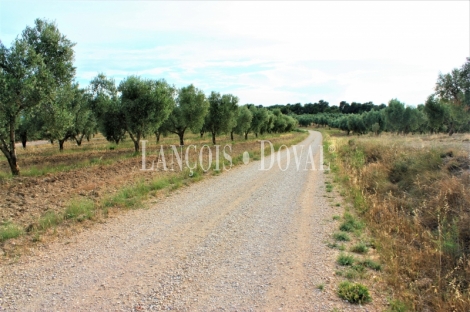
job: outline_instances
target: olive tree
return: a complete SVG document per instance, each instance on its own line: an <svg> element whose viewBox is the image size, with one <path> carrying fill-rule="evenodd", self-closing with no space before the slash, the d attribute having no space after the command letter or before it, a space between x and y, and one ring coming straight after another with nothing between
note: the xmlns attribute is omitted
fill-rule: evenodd
<svg viewBox="0 0 470 312"><path fill-rule="evenodd" d="M41 104L46 100L52 100L55 96L55 91L58 86L70 83L75 75L75 69L73 65L74 53L73 48L75 44L59 32L56 24L46 20L36 19L33 27L28 27L14 40L9 49L0 42L0 149L7 159L13 175L20 175L20 169L18 164L15 145L17 125L21 116L25 116L30 113L33 108Z"/></svg>
<svg viewBox="0 0 470 312"><path fill-rule="evenodd" d="M267 109L263 107L257 107L253 105L254 106L250 106L250 110L252 114L253 118L252 119L251 126L250 130L255 134L255 137L258 137L258 135L261 131L263 126L268 122L268 118L269 118Z"/></svg>
<svg viewBox="0 0 470 312"><path fill-rule="evenodd" d="M398 133L402 131L404 118L405 108L404 104L396 99L393 99L389 101L388 107L384 111L385 123L388 130L392 132L396 132Z"/></svg>
<svg viewBox="0 0 470 312"><path fill-rule="evenodd" d="M456 68L449 73L439 75L437 80L435 89L436 93L443 102L449 106L448 125L448 134L451 135L456 131L470 128L470 115L468 112L470 109L470 58L467 58L466 62L460 69Z"/></svg>
<svg viewBox="0 0 470 312"><path fill-rule="evenodd" d="M140 151L140 139L149 134L153 134L168 117L175 106L175 89L163 80L151 80L145 79L135 76L129 76L121 82L118 89L121 93L121 110L124 116L124 121L127 132L134 143L135 152Z"/></svg>
<svg viewBox="0 0 470 312"><path fill-rule="evenodd" d="M43 129L47 137L51 140L58 140L60 152L62 151L65 141L71 139L82 140L77 136L82 136L82 131L87 132L88 130L86 129L88 121L91 117L90 111L88 111L88 100L83 90L78 88L78 84L69 84L61 87L56 90L56 95L53 100L47 101L41 105L41 109L38 113L43 123ZM90 127L93 129L94 125L90 123Z"/></svg>
<svg viewBox="0 0 470 312"><path fill-rule="evenodd" d="M239 107L238 111L237 120L237 124L235 128L235 132L241 135L244 135L245 140L249 139L248 138L248 134L250 130L253 117L253 115L249 108L245 105L246 106Z"/></svg>
<svg viewBox="0 0 470 312"><path fill-rule="evenodd" d="M16 129L16 134L21 140L23 148L26 148L27 142L30 140L36 140L41 138L41 131L43 122L42 121L37 114L29 112L25 114L22 114L19 119L18 126L17 131Z"/></svg>
<svg viewBox="0 0 470 312"><path fill-rule="evenodd" d="M272 111L268 110L267 113L267 118L265 122L262 125L260 129L260 134L269 133L271 133L274 127L274 122L276 117Z"/></svg>
<svg viewBox="0 0 470 312"><path fill-rule="evenodd" d="M209 112L206 116L204 126L203 126L205 131L211 132L212 136L212 140L213 144L216 144L216 135L223 133L231 132L236 124L236 114L238 107L238 98L230 94L228 94L221 96L221 94L217 92L211 92L211 94L208 98L209 104Z"/></svg>
<svg viewBox="0 0 470 312"><path fill-rule="evenodd" d="M203 126L205 117L209 108L209 104L203 92L192 85L181 88L178 92L178 96L176 100L176 104L168 119L164 124L164 129L160 129L157 133L161 133L165 129L170 132L178 135L180 140L180 146L184 145L184 136L185 132L188 128L195 133L199 132ZM157 134L157 141L159 138Z"/></svg>
<svg viewBox="0 0 470 312"><path fill-rule="evenodd" d="M107 78L105 74L101 73L91 81L88 89L88 93L90 97L90 107L93 112L98 124L98 128L108 141L118 143L125 138L126 129L124 121L125 119L124 114L121 109L121 101L118 95L118 91L113 78Z"/></svg>

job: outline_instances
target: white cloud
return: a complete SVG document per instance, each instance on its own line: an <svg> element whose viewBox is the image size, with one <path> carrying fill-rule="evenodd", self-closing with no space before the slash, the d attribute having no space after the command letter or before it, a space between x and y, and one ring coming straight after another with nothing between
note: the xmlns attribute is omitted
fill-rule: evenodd
<svg viewBox="0 0 470 312"><path fill-rule="evenodd" d="M85 82L100 72L120 78L133 74L164 78L178 86L193 83L204 91L221 90L239 95L242 101L267 104L317 101L322 98L336 105L340 100L386 102L393 96L412 104L422 103L432 90L439 71L446 72L465 63L465 57L470 55L469 2L407 1L342 1L326 2L322 1L288 2L269 1L251 2L197 2L115 1L67 2L51 1L38 3L28 1L28 11L21 10L22 2L2 2L0 29L5 43L9 42L37 17L45 17L56 20L61 31L78 44L76 48L77 74ZM320 66L321 62L331 63L338 60L338 65L328 67ZM341 67L344 60L350 60L353 66Z"/></svg>

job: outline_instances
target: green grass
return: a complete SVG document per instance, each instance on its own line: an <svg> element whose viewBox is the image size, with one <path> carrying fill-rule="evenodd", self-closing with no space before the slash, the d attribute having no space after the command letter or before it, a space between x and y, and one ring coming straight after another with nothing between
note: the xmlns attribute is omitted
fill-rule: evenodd
<svg viewBox="0 0 470 312"><path fill-rule="evenodd" d="M368 252L368 247L364 242L360 242L351 247L351 251L357 253L364 254Z"/></svg>
<svg viewBox="0 0 470 312"><path fill-rule="evenodd" d="M333 238L338 241L350 241L350 238L348 234L344 232L338 232L333 234Z"/></svg>
<svg viewBox="0 0 470 312"><path fill-rule="evenodd" d="M318 288L321 292L322 291L324 290L324 286L325 286L322 282L321 284L317 285L317 290Z"/></svg>
<svg viewBox="0 0 470 312"><path fill-rule="evenodd" d="M171 184L170 189L172 191L179 189L183 184L181 181L176 181L175 183Z"/></svg>
<svg viewBox="0 0 470 312"><path fill-rule="evenodd" d="M371 302L372 300L367 287L361 284L357 283L353 283L346 281L339 284L338 290L338 296L344 300L347 300L349 303L360 304Z"/></svg>
<svg viewBox="0 0 470 312"><path fill-rule="evenodd" d="M157 179L151 182L150 185L150 190L155 191L157 191L165 188L169 186L170 184L169 180L165 178L161 179Z"/></svg>
<svg viewBox="0 0 470 312"><path fill-rule="evenodd" d="M38 230L45 230L51 227L54 227L58 225L62 222L63 219L64 218L53 211L48 211L41 217L40 218L38 222Z"/></svg>
<svg viewBox="0 0 470 312"><path fill-rule="evenodd" d="M344 272L343 276L350 280L354 280L354 279L358 278L358 274L355 270L351 269L350 269L345 272Z"/></svg>
<svg viewBox="0 0 470 312"><path fill-rule="evenodd" d="M366 267L367 267L376 271L381 271L382 269L382 268L381 264L370 259L366 259L360 262L360 263Z"/></svg>
<svg viewBox="0 0 470 312"><path fill-rule="evenodd" d="M113 196L103 200L103 207L108 208L108 207L131 208L135 207L142 202L142 198L138 194L138 189L142 190L142 188L137 187L133 186L129 186L120 190Z"/></svg>
<svg viewBox="0 0 470 312"><path fill-rule="evenodd" d="M13 179L13 176L9 173L1 171L0 172L0 183L8 181Z"/></svg>
<svg viewBox="0 0 470 312"><path fill-rule="evenodd" d="M390 300L389 303L389 307L384 311L389 312L404 312L409 311L409 309L405 303L399 300L395 299L396 300Z"/></svg>
<svg viewBox="0 0 470 312"><path fill-rule="evenodd" d="M80 222L92 218L94 214L95 206L92 200L84 199L74 199L66 208L64 212L64 218L70 220L75 220Z"/></svg>
<svg viewBox="0 0 470 312"><path fill-rule="evenodd" d="M23 234L23 229L19 226L13 223L9 222L5 223L3 223L0 227L0 241L4 241L10 239L15 238Z"/></svg>
<svg viewBox="0 0 470 312"><path fill-rule="evenodd" d="M355 260L353 256L341 253L338 257L337 259L337 263L342 266L352 266Z"/></svg>
<svg viewBox="0 0 470 312"><path fill-rule="evenodd" d="M333 220L340 220L340 216L336 215L334 217L333 215Z"/></svg>
<svg viewBox="0 0 470 312"><path fill-rule="evenodd" d="M354 218L351 214L347 213L345 213L343 222L340 226L340 230L343 231L348 232L352 232L356 230L360 230L364 228L364 223Z"/></svg>
<svg viewBox="0 0 470 312"><path fill-rule="evenodd" d="M103 209L114 207L130 209L135 209L142 206L144 201L148 198L148 195L152 192L168 188L171 191L177 190L183 186L203 179L203 174L199 170L195 170L190 177L189 171L184 171L176 175L169 178L158 178L150 182L141 181L137 184L125 187L112 196L107 198L102 201L102 205Z"/></svg>
<svg viewBox="0 0 470 312"><path fill-rule="evenodd" d="M363 265L359 264L354 264L343 273L342 276L346 277L346 278L351 280L359 278L365 278L366 276L366 269Z"/></svg>

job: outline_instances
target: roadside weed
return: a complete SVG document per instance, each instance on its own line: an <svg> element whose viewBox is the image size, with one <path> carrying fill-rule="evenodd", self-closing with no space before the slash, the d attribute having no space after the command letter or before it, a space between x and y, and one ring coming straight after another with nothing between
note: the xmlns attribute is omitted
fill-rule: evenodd
<svg viewBox="0 0 470 312"><path fill-rule="evenodd" d="M351 251L357 253L364 254L368 252L368 248L366 244L362 242L360 242L351 247Z"/></svg>
<svg viewBox="0 0 470 312"><path fill-rule="evenodd" d="M5 222L7 223L3 223L0 227L0 241L4 241L8 239L15 238L19 236L23 233L23 231L19 226L15 224L10 222Z"/></svg>
<svg viewBox="0 0 470 312"><path fill-rule="evenodd" d="M339 297L351 303L358 304L367 303L373 301L370 295L367 287L361 284L357 283L353 283L346 281L340 284L338 288L338 293Z"/></svg>
<svg viewBox="0 0 470 312"><path fill-rule="evenodd" d="M337 263L340 265L345 266L349 266L353 265L354 261L354 257L351 255L349 255L341 253L338 257L337 259Z"/></svg>
<svg viewBox="0 0 470 312"><path fill-rule="evenodd" d="M344 232L338 232L333 234L334 239L338 241L350 241L350 238L348 234Z"/></svg>

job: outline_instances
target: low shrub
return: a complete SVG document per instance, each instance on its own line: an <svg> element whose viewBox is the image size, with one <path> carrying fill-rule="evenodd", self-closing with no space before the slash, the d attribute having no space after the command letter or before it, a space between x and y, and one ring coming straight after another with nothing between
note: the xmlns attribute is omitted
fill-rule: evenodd
<svg viewBox="0 0 470 312"><path fill-rule="evenodd" d="M352 255L340 254L337 259L337 263L340 265L345 266L352 266L355 260L353 256Z"/></svg>
<svg viewBox="0 0 470 312"><path fill-rule="evenodd" d="M366 244L362 242L360 242L351 247L351 251L357 253L363 254L368 252L368 248Z"/></svg>
<svg viewBox="0 0 470 312"><path fill-rule="evenodd" d="M353 283L346 281L341 283L340 284L338 290L339 297L351 303L357 304L361 304L371 302L372 300L367 287L361 284L357 283Z"/></svg>
<svg viewBox="0 0 470 312"><path fill-rule="evenodd" d="M360 262L360 263L366 267L377 271L381 271L382 269L382 268L381 264L377 262L370 259L366 259Z"/></svg>
<svg viewBox="0 0 470 312"><path fill-rule="evenodd" d="M4 241L8 239L15 238L23 234L23 229L19 226L15 224L9 222L2 224L0 227L0 241Z"/></svg>
<svg viewBox="0 0 470 312"><path fill-rule="evenodd" d="M338 241L350 241L350 238L348 234L344 232L338 232L333 234L334 239Z"/></svg>
<svg viewBox="0 0 470 312"><path fill-rule="evenodd" d="M361 230L364 226L363 222L360 221L353 217L351 214L347 213L344 216L344 221L340 226L340 230L343 231L348 232L352 232L356 230Z"/></svg>

